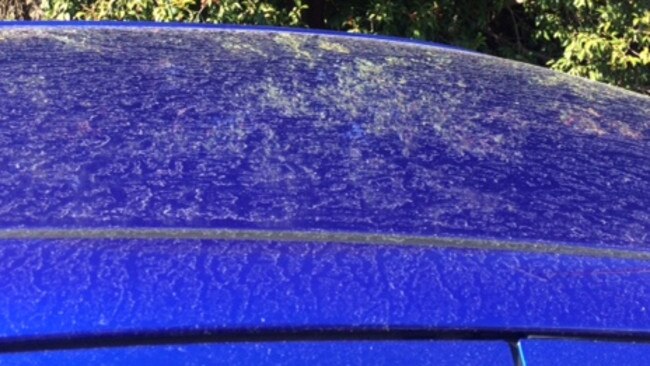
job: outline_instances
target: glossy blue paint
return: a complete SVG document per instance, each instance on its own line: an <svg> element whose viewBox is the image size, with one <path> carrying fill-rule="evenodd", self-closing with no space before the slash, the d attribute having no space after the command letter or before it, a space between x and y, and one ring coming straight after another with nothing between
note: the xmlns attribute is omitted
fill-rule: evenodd
<svg viewBox="0 0 650 366"><path fill-rule="evenodd" d="M100 349L33 352L5 355L0 358L0 365L20 365L25 366L46 365L50 366L97 365L185 365L327 365L400 365L417 366L421 365L452 366L460 365L469 366L475 365L514 366L508 346L505 342L439 341L358 341L356 342L276 342L182 345L146 346Z"/></svg>
<svg viewBox="0 0 650 366"><path fill-rule="evenodd" d="M646 343L638 343L628 342L624 343L565 339L531 339L520 341L520 356L523 362L523 366L588 365L593 366L609 366L613 365L642 366L647 365L650 358L650 345Z"/></svg>
<svg viewBox="0 0 650 366"><path fill-rule="evenodd" d="M488 330L649 333L648 284L650 205L650 98L519 63L436 47L338 35L201 27L86 25L23 26L0 26L0 335L6 344L45 337L273 330Z"/></svg>

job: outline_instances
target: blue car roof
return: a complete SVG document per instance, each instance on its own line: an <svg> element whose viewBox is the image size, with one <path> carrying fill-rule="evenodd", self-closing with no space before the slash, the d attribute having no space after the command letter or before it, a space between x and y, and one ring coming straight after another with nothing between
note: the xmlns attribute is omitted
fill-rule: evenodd
<svg viewBox="0 0 650 366"><path fill-rule="evenodd" d="M648 335L650 235L650 97L520 63L434 45L338 34L229 27L194 27L154 25L11 23L0 25L0 287L9 295L0 301L0 334L7 343L58 337L260 330L366 330L555 332Z"/></svg>
<svg viewBox="0 0 650 366"><path fill-rule="evenodd" d="M560 243L639 249L649 245L650 165L648 159L650 98L524 64L440 48L325 35L204 28L9 27L2 30L2 172L4 213L0 220L2 228L213 228L376 233Z"/></svg>

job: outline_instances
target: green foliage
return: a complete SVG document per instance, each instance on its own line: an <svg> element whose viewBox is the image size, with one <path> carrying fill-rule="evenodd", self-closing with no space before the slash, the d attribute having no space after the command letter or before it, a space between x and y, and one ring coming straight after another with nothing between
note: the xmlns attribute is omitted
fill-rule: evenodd
<svg viewBox="0 0 650 366"><path fill-rule="evenodd" d="M558 70L650 94L650 0L496 0L490 1L468 0L76 0L40 0L45 19L116 20L143 20L298 26L324 26L330 29L401 36L447 43L496 55L549 66ZM30 2L37 0L8 0Z"/></svg>
<svg viewBox="0 0 650 366"><path fill-rule="evenodd" d="M524 3L526 10L535 15L535 37L540 40L547 52L560 43L562 55L547 62L551 67L558 70L650 94L650 2L646 0L611 1L603 0L584 0L562 1L555 0L537 1L530 0Z"/></svg>
<svg viewBox="0 0 650 366"><path fill-rule="evenodd" d="M161 22L196 22L298 26L301 25L301 12L307 7L299 0L291 2L291 6L285 6L284 1L238 0L95 0L44 0L43 6L47 18L51 19L68 20L72 19L85 20L151 20Z"/></svg>
<svg viewBox="0 0 650 366"><path fill-rule="evenodd" d="M327 15L331 27L335 29L343 29L355 32L386 34L434 41L453 44L472 49L487 50L486 38L483 31L489 23L503 7L502 1L448 0L426 1L408 1L372 0L370 1L349 1L341 2L333 1L332 9L336 10Z"/></svg>
<svg viewBox="0 0 650 366"><path fill-rule="evenodd" d="M35 20L39 19L42 15L38 0L0 0L0 19L13 20L33 19Z"/></svg>

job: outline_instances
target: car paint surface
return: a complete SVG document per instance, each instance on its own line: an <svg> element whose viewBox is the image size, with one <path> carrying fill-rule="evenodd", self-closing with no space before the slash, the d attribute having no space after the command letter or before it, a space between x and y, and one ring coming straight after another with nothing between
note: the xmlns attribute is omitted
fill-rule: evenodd
<svg viewBox="0 0 650 366"><path fill-rule="evenodd" d="M534 332L559 331L646 333L650 305L647 276L642 273L648 262L623 258L596 257L422 246L268 241L139 239L5 240L0 249L0 315L0 335L5 339L19 341L46 337L75 336L79 339L99 334L131 336L161 332L180 334L261 331L284 333L311 331L362 330L389 334L396 331L456 331L461 330Z"/></svg>
<svg viewBox="0 0 650 366"><path fill-rule="evenodd" d="M646 343L635 343L595 341L568 339L529 339L520 341L520 352L523 366L570 365L591 365L595 366L616 365L636 366L647 365L650 354L650 345Z"/></svg>
<svg viewBox="0 0 650 366"><path fill-rule="evenodd" d="M650 98L532 66L486 56L433 47L327 35L211 28L45 26L41 27L1 27L0 55L1 193L0 227L5 229L62 228L202 228L375 233L550 243L642 250L649 246L650 166L648 159Z"/></svg>
<svg viewBox="0 0 650 366"><path fill-rule="evenodd" d="M480 342L428 341L374 341L340 342L331 341L327 342L246 342L242 343L140 346L115 348L75 350L47 351L35 353L19 353L3 356L0 360L0 365L22 365L26 366L45 365L55 366L92 365L181 365L185 366L198 365L259 365L263 364L302 365L405 365L422 366L427 365L446 366L457 365L472 366L487 365L514 366L508 345L504 342L486 341Z"/></svg>
<svg viewBox="0 0 650 366"><path fill-rule="evenodd" d="M266 29L103 24L33 25L0 24L0 335L5 346L38 339L83 339L88 337L245 332L392 331L566 333L643 335L649 334L650 186L650 98L532 66L457 50L391 40Z"/></svg>

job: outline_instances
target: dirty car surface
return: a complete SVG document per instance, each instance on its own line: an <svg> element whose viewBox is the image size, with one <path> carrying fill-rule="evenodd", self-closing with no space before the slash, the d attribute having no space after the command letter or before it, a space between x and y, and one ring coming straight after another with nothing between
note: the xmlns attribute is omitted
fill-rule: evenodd
<svg viewBox="0 0 650 366"><path fill-rule="evenodd" d="M513 342L528 335L647 338L650 333L650 234L650 98L520 63L432 45L386 39L274 29L73 24L0 25L0 339L7 352L103 344L106 339L126 345L165 339L225 340L250 335L287 338L351 337L478 338Z"/></svg>

